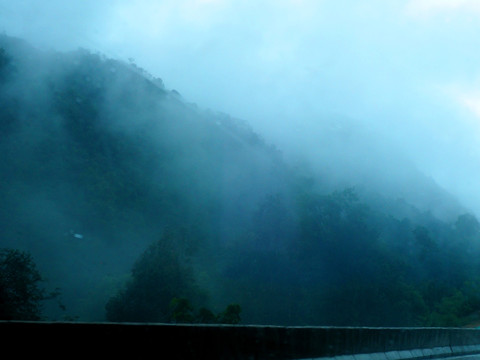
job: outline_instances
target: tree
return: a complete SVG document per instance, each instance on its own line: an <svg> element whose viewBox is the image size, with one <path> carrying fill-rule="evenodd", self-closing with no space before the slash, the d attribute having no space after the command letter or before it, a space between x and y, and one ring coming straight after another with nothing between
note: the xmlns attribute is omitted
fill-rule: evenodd
<svg viewBox="0 0 480 360"><path fill-rule="evenodd" d="M39 285L43 280L30 254L19 250L9 249L2 249L0 252L0 319L7 320L41 320L41 302L51 297L46 294L46 290Z"/></svg>
<svg viewBox="0 0 480 360"><path fill-rule="evenodd" d="M194 321L193 307L187 299L183 298L173 298L170 304L172 314L171 315L172 321L178 323L193 323Z"/></svg>
<svg viewBox="0 0 480 360"><path fill-rule="evenodd" d="M131 281L115 296L110 299L106 306L106 316L108 321L123 322L127 321L142 322L164 322L169 321L172 298L196 298L202 296L195 285L191 270L186 260L182 255L181 247L183 242L181 233L173 231L167 231L161 239L150 246L139 258L135 263L131 272ZM180 309L177 314L182 316L186 314L186 302L180 302Z"/></svg>
<svg viewBox="0 0 480 360"><path fill-rule="evenodd" d="M224 311L216 315L207 308L203 307L196 311L189 301L184 298L173 298L170 305L171 309L171 317L170 321L176 323L190 323L213 324L238 324L241 320L240 316L241 308L239 304L229 304Z"/></svg>
<svg viewBox="0 0 480 360"><path fill-rule="evenodd" d="M466 237L471 237L478 234L480 231L480 224L476 217L470 214L461 214L457 219L455 223L455 227L457 231L461 236Z"/></svg>
<svg viewBox="0 0 480 360"><path fill-rule="evenodd" d="M225 310L220 315L219 313L218 319L219 323L226 324L238 324L241 320L240 316L241 310L241 309L240 305L236 304L229 304Z"/></svg>
<svg viewBox="0 0 480 360"><path fill-rule="evenodd" d="M439 249L435 241L431 237L427 228L423 226L417 226L413 231L414 236L416 241L416 245L419 247L420 253L420 259L423 260L425 259L427 255L431 255L432 251L433 252Z"/></svg>
<svg viewBox="0 0 480 360"><path fill-rule="evenodd" d="M264 200L260 202L258 209L253 214L252 229L255 249L262 251L282 252L287 250L294 231L294 221L282 195L278 193L274 195L267 195Z"/></svg>
<svg viewBox="0 0 480 360"><path fill-rule="evenodd" d="M7 78L8 77L11 65L11 60L5 49L1 48L0 49L0 83L4 82Z"/></svg>

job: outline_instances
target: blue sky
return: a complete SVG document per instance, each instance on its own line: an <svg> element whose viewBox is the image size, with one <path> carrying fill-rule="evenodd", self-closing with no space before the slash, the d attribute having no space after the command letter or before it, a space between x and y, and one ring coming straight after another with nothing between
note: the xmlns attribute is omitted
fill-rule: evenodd
<svg viewBox="0 0 480 360"><path fill-rule="evenodd" d="M175 88L188 100L202 107L225 112L246 120L274 141L287 143L307 153L315 154L315 134L323 120L331 116L342 116L396 146L422 170L480 214L480 83L480 0L298 0L76 0L68 1L0 0L0 31L23 37L40 46L62 49L73 49L82 46L122 59L134 58L136 63L154 75L162 78L168 88Z"/></svg>

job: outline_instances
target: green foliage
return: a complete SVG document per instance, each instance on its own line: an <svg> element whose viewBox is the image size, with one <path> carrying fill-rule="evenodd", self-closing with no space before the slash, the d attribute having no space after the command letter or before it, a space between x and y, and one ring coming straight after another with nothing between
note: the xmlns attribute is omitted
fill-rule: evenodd
<svg viewBox="0 0 480 360"><path fill-rule="evenodd" d="M194 308L187 299L183 298L173 298L170 304L171 310L171 317L173 322L178 323L191 323L195 322L194 317L195 319L193 312Z"/></svg>
<svg viewBox="0 0 480 360"><path fill-rule="evenodd" d="M470 323L478 323L480 312L480 286L478 281L464 283L460 288L448 287L441 289L436 288L432 283L426 290L435 294L425 293L426 298L434 299L424 319L424 325L430 326L451 327L459 327L468 325Z"/></svg>
<svg viewBox="0 0 480 360"><path fill-rule="evenodd" d="M134 264L131 273L131 279L117 295L110 299L106 306L106 320L118 322L124 321L145 322L163 322L168 321L171 303L172 299L185 297L194 298L201 296L194 282L191 269L188 265L187 259L183 258L179 246L183 243L181 239L182 235L177 232L167 231L161 239L150 245ZM186 316L188 305L181 301L173 305L178 308L176 314L182 314Z"/></svg>
<svg viewBox="0 0 480 360"><path fill-rule="evenodd" d="M463 237L472 237L479 234L480 230L480 224L476 217L470 214L461 214L457 219L455 223L455 227L459 235Z"/></svg>
<svg viewBox="0 0 480 360"><path fill-rule="evenodd" d="M470 309L468 305L468 300L461 291L458 290L452 295L441 299L436 305L434 311L430 315L429 321L432 326L440 326L455 327L465 325L465 320L463 319L466 315L470 314L473 309Z"/></svg>
<svg viewBox="0 0 480 360"><path fill-rule="evenodd" d="M166 230L164 234L160 240L150 245L136 261L131 272L131 279L127 283L125 287L109 300L106 306L106 317L108 321L119 322L164 322L187 323L223 323L234 324L239 322L241 309L239 305L229 305L223 313L215 315L205 307L201 307L196 312L189 299L199 303L203 302L204 294L195 283L191 267L188 264L190 249L182 231L174 230Z"/></svg>
<svg viewBox="0 0 480 360"><path fill-rule="evenodd" d="M0 83L4 81L7 76L8 68L7 68L10 63L10 59L7 54L5 50L6 49L0 48Z"/></svg>
<svg viewBox="0 0 480 360"><path fill-rule="evenodd" d="M214 324L218 322L218 319L216 315L210 310L204 307L201 307L198 311L197 313L196 320L197 323L206 324Z"/></svg>
<svg viewBox="0 0 480 360"><path fill-rule="evenodd" d="M46 253L44 263L64 257L66 263L82 257L61 234L73 224L96 240L82 242L85 252L115 263L121 260L94 252L106 243L114 249L138 249L151 244L135 262L125 286L111 297L105 308L108 321L161 321L214 323L238 323L240 306L232 304L217 315L207 308L220 308L231 298L242 305L242 322L296 325L345 325L458 326L467 323L480 309L475 281L480 271L480 222L471 214L461 214L454 222L442 221L405 203L380 207L352 188L328 192L313 177L285 164L278 152L270 147L245 124L227 116L202 111L174 95L139 69L82 50L68 54L45 54L14 46L0 50L0 174L0 237ZM37 286L41 280L27 255L3 252L2 257L1 291L2 317L39 318L39 302L45 294ZM116 277L126 270L113 267L98 275L97 286L108 272ZM79 261L90 274L94 274L87 254ZM104 286L93 305L110 296ZM129 253L121 262L133 262ZM72 272L68 265L58 271ZM158 233L170 229L157 241Z"/></svg>
<svg viewBox="0 0 480 360"><path fill-rule="evenodd" d="M171 309L171 322L178 323L191 323L214 324L236 324L240 323L241 319L240 315L241 311L240 305L236 304L229 304L224 311L216 315L210 310L204 307L195 312L193 307L187 299L183 298L173 298L170 305Z"/></svg>
<svg viewBox="0 0 480 360"><path fill-rule="evenodd" d="M0 252L0 319L5 320L41 320L41 305L43 301L55 295L53 294L48 295L45 289L40 286L43 280L30 254L19 250L9 249L2 249Z"/></svg>
<svg viewBox="0 0 480 360"><path fill-rule="evenodd" d="M247 321L252 318L264 323L285 324L317 324L351 326L455 326L466 325L473 314L480 311L480 303L476 300L480 293L475 290L455 292L465 282L476 277L473 254L480 254L474 244L465 242L463 224L469 224L468 228L475 229L475 220L462 218L457 221L456 231L451 233L452 226L446 226L427 217L422 223L416 224L406 220L401 221L375 212L360 202L353 189L321 196L305 189L299 199L298 235L290 246L291 252L284 254L276 252L274 256L260 248L249 252L235 251L226 273L229 291L239 299L244 308ZM283 299L278 304L271 299ZM470 256L462 256L467 249ZM452 256L452 248L458 251ZM257 235L260 242L263 238Z"/></svg>
<svg viewBox="0 0 480 360"><path fill-rule="evenodd" d="M241 320L240 316L241 310L241 306L238 304L231 304L227 306L227 307L218 317L218 322L224 324L238 324Z"/></svg>

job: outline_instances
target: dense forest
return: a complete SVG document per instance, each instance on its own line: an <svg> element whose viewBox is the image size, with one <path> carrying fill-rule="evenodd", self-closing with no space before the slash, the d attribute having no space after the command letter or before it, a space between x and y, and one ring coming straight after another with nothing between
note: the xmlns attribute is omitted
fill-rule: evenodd
<svg viewBox="0 0 480 360"><path fill-rule="evenodd" d="M452 202L447 216L438 216L437 199L452 200L432 182L424 182L437 197L431 208L419 206L394 191L389 196L336 182L320 159L313 172L309 166L287 160L283 153L244 122L228 115L199 108L141 68L85 50L64 53L33 48L22 40L0 36L0 247L0 315L3 319L103 321L230 323L292 325L403 326L464 326L480 322L480 224L474 215Z"/></svg>

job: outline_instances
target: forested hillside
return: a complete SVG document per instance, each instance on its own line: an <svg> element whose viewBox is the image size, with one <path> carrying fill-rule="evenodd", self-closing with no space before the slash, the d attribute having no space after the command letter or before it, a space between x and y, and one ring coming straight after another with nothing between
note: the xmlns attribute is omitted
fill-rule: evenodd
<svg viewBox="0 0 480 360"><path fill-rule="evenodd" d="M478 321L480 306L479 284L480 224L472 214L458 210L454 218L438 218L435 209L421 209L394 194L390 198L349 188L332 189L328 171L313 173L284 159L281 151L269 144L245 122L196 106L132 63L128 64L83 49L69 53L38 50L18 39L0 37L0 247L30 253L48 289L59 288L61 294L46 302L41 317L55 320L108 321L210 322L303 325L461 326ZM8 281L0 280L0 299L6 304ZM429 191L443 195L432 181Z"/></svg>

